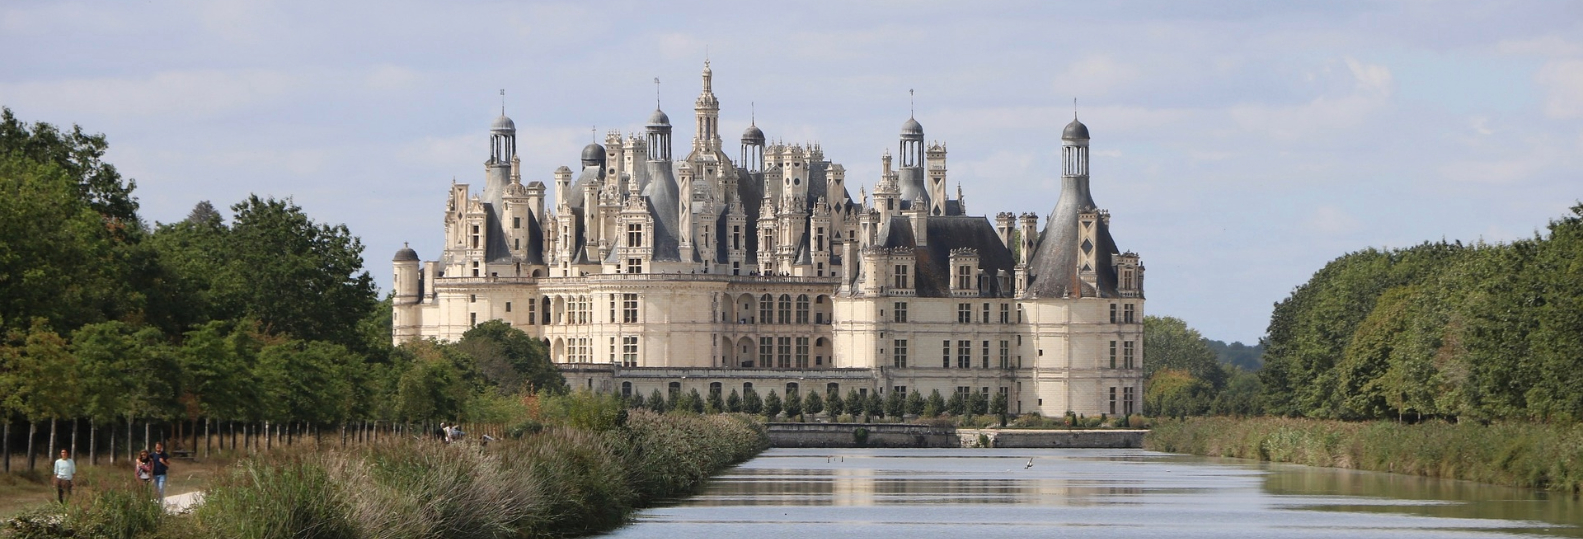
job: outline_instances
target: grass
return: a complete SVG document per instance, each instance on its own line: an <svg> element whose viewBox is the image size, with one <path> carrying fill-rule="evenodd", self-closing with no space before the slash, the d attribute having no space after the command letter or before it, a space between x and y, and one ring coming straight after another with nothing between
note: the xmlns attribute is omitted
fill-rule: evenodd
<svg viewBox="0 0 1583 539"><path fill-rule="evenodd" d="M401 440L346 449L283 452L238 462L211 482L204 503L188 516L147 515L146 506L123 502L137 497L135 484L95 491L93 502L65 508L52 504L25 513L0 531L0 537L21 539L65 537L302 538L497 538L577 536L607 530L624 523L634 509L697 490L714 472L752 457L768 446L762 424L740 416L676 414L662 415L636 411L619 415L614 422L592 421L596 428L575 428L557 423L515 440L503 440L484 447L467 443L446 445L426 440Z"/></svg>
<svg viewBox="0 0 1583 539"><path fill-rule="evenodd" d="M1388 472L1553 490L1578 494L1583 491L1583 425L1509 422L1484 425L1472 422L1450 423L1436 421L1413 424L1389 422L1348 422L1283 418L1195 418L1156 421L1145 441L1145 448L1163 451Z"/></svg>

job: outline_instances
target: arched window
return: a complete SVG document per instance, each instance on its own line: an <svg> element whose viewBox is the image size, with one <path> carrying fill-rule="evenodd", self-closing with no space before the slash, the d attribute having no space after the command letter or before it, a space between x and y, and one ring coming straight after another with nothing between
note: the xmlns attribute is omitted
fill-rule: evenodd
<svg viewBox="0 0 1583 539"><path fill-rule="evenodd" d="M778 304L778 323L783 324L789 324L792 320L792 301L790 295L786 294L782 294L779 299Z"/></svg>
<svg viewBox="0 0 1583 539"><path fill-rule="evenodd" d="M632 393L632 386L631 382L622 382L621 393L624 398L630 398Z"/></svg>
<svg viewBox="0 0 1583 539"><path fill-rule="evenodd" d="M798 295L796 302L796 319L795 323L800 324L805 324L809 323L809 313L810 307L808 295Z"/></svg>
<svg viewBox="0 0 1583 539"><path fill-rule="evenodd" d="M769 324L774 322L773 318L774 308L774 297L768 294L764 294L760 299L759 310L759 318L758 322L762 324Z"/></svg>
<svg viewBox="0 0 1583 539"><path fill-rule="evenodd" d="M680 382L670 382L668 385L669 398L673 400L679 396L681 392L681 386Z"/></svg>

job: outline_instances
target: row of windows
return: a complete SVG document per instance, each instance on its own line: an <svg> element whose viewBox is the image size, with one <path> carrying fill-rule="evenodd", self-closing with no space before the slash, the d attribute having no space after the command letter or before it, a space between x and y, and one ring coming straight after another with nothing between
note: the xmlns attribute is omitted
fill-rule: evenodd
<svg viewBox="0 0 1583 539"><path fill-rule="evenodd" d="M1132 341L1123 341L1121 362L1119 368L1126 369L1136 369L1138 364L1136 360L1136 342ZM1109 341L1109 368L1114 369L1118 368L1117 341Z"/></svg>
<svg viewBox="0 0 1583 539"><path fill-rule="evenodd" d="M988 369L994 366L1001 369L1020 368L1020 356L1014 361L1011 354L1011 343L1007 340L998 341L998 347L992 349L992 341L982 341L981 352L978 356L980 368ZM960 369L973 368L974 349L972 340L957 340L954 349L952 340L943 340L942 345L942 368L952 368L953 349L956 367ZM892 343L892 366L899 368L909 368L909 341L905 339L894 339Z"/></svg>
<svg viewBox="0 0 1583 539"><path fill-rule="evenodd" d="M758 364L763 367L788 368L809 368L810 337L759 337L759 347ZM814 366L822 366L824 357L820 356Z"/></svg>
<svg viewBox="0 0 1583 539"><path fill-rule="evenodd" d="M1131 387L1124 387L1122 395L1122 404L1121 413L1129 416L1135 413L1135 405L1136 399L1135 388ZM1109 387L1109 414L1114 415L1118 414L1117 387Z"/></svg>
<svg viewBox="0 0 1583 539"><path fill-rule="evenodd" d="M674 398L681 395L681 382L672 382L667 383L667 397ZM710 382L708 391L708 395L724 395L724 384L720 382ZM629 381L623 381L621 387L621 395L630 399L634 392L633 384ZM783 388L784 394L794 394L800 392L800 384L796 382L787 382ZM826 395L840 395L840 385L836 383L827 383L824 389ZM755 389L753 382L744 382L740 393L745 393ZM860 396L866 397L868 393L868 388L859 388ZM897 386L905 393L905 386ZM1006 388L1002 388L1003 393Z"/></svg>
<svg viewBox="0 0 1583 539"><path fill-rule="evenodd" d="M1011 324L1013 320L1010 303L1000 303L998 307L998 316L994 316L997 312L994 308L992 303L983 303L978 321L982 323L990 323ZM971 323L975 321L973 303L958 303L957 308L957 323ZM909 321L909 314L908 302L894 302L892 308L892 321L898 323L905 323ZM1022 323L1022 312L1019 308L1015 319L1017 323Z"/></svg>
<svg viewBox="0 0 1583 539"><path fill-rule="evenodd" d="M781 324L802 324L817 323L822 324L827 322L823 313L816 313L811 320L810 316L811 312L810 297L805 294L796 296L795 300L788 294L782 294L777 298L769 294L764 294L759 299L758 314L756 318L747 317L752 312L747 310L748 305L744 305L743 316L739 318L738 323ZM819 302L823 303L823 297L819 297Z"/></svg>
<svg viewBox="0 0 1583 539"><path fill-rule="evenodd" d="M1136 311L1136 304L1123 304L1122 316L1118 317L1118 305L1114 303L1109 305L1109 319L1110 323L1125 323L1129 324L1137 322Z"/></svg>

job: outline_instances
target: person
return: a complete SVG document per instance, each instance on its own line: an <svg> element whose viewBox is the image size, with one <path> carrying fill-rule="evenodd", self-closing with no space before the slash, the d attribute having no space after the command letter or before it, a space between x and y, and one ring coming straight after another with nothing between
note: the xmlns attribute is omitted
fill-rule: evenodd
<svg viewBox="0 0 1583 539"><path fill-rule="evenodd" d="M440 426L442 442L447 444L451 442L451 429L448 423L444 423L442 422Z"/></svg>
<svg viewBox="0 0 1583 539"><path fill-rule="evenodd" d="M68 449L62 449L60 453L60 457L54 464L54 482L57 490L58 502L64 504L65 498L71 494L75 472L75 466L74 461L70 458Z"/></svg>
<svg viewBox="0 0 1583 539"><path fill-rule="evenodd" d="M151 483L153 477L152 472L152 460L147 450L142 450L139 454L134 463L134 471L135 477L146 485Z"/></svg>
<svg viewBox="0 0 1583 539"><path fill-rule="evenodd" d="M156 443L154 450L150 455L152 463L152 473L154 486L159 500L163 500L165 493L166 481L169 468L169 458L165 451L162 443Z"/></svg>

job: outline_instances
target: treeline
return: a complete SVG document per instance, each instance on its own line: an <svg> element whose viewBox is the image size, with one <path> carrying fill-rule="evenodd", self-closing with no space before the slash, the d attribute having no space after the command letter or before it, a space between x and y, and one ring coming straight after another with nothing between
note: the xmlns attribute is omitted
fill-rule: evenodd
<svg viewBox="0 0 1583 539"><path fill-rule="evenodd" d="M76 434L86 430L90 455L120 439L129 453L135 440L170 440L174 426L188 439L211 429L255 433L267 425L305 432L356 422L504 421L520 403L513 395L536 390L565 390L541 343L501 323L478 325L456 344L421 342L394 348L390 344L390 311L363 265L361 241L343 225L318 224L291 201L252 196L232 206L229 223L209 202L200 202L186 219L172 224L147 224L139 216L134 183L101 160L107 147L104 136L85 134L79 126L67 132L45 123L24 124L7 109L0 110L0 418L5 467L9 471L13 446L25 448L31 465L39 437L52 455L56 446L78 447ZM68 425L69 440L56 436L61 424ZM13 433L12 424L27 423L26 433Z"/></svg>
<svg viewBox="0 0 1583 539"><path fill-rule="evenodd" d="M1242 366L1251 360L1256 366L1257 356L1248 357L1248 348L1240 343L1234 343L1237 355L1228 359L1227 344L1207 339L1181 319L1170 317L1146 316L1144 320L1143 361L1145 384L1143 407L1143 415L1178 417L1212 414L1219 415L1253 415L1261 412L1260 395L1262 388L1257 375Z"/></svg>
<svg viewBox="0 0 1583 539"><path fill-rule="evenodd" d="M1547 234L1499 245L1436 242L1395 250L1370 249L1348 254L1328 264L1275 308L1266 337L1263 402L1268 414L1343 419L1442 419L1575 421L1583 418L1583 205L1576 205L1570 215L1549 223Z"/></svg>
<svg viewBox="0 0 1583 539"><path fill-rule="evenodd" d="M991 397L977 391L968 394L954 393L947 399L934 389L927 398L915 389L905 395L893 391L883 398L876 392L861 393L851 388L844 397L838 394L825 396L815 389L807 392L789 391L784 397L771 388L763 397L754 388L747 388L741 395L733 387L727 395L713 392L704 397L695 388L686 393L675 392L665 395L655 388L648 397L636 393L627 399L627 406L634 409L645 409L658 413L677 411L705 414L726 413L743 413L763 417L771 422L779 419L799 421L816 416L838 419L843 416L862 417L864 422L874 419L935 418L944 416L963 417L994 415L1004 423L1008 413L1008 400L1005 394L998 393Z"/></svg>

